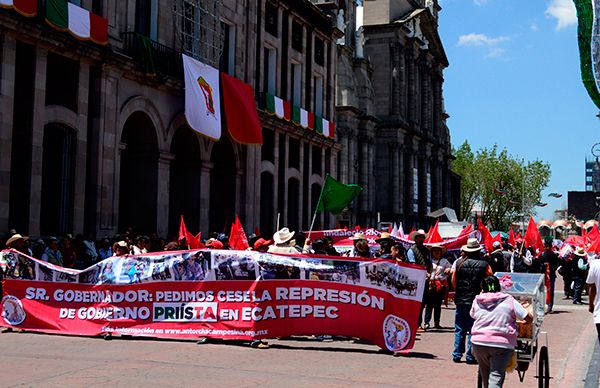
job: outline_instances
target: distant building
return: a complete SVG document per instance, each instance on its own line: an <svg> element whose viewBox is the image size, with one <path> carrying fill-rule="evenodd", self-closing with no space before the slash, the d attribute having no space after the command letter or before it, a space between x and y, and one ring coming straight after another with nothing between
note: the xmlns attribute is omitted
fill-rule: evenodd
<svg viewBox="0 0 600 388"><path fill-rule="evenodd" d="M584 191L568 191L568 214L573 216L579 220L584 220L597 219L600 211L600 192Z"/></svg>
<svg viewBox="0 0 600 388"><path fill-rule="evenodd" d="M402 220L405 225L426 226L432 220L426 216L432 211L444 207L459 209L460 177L451 173L450 164L452 159L450 138L443 96L444 69L449 65L442 42L438 34L438 16L441 9L437 0L373 0L364 2L364 53L374 70L372 78L374 115L378 120L373 132L365 133L366 137L359 140L364 156L368 152L374 160L374 165L362 174L360 183L375 182L362 197L359 204L359 218L372 222L374 213L380 213L383 220Z"/></svg>
<svg viewBox="0 0 600 388"><path fill-rule="evenodd" d="M586 158L586 162L585 163L586 167L585 176L586 191L600 192L600 163L597 158L591 159Z"/></svg>

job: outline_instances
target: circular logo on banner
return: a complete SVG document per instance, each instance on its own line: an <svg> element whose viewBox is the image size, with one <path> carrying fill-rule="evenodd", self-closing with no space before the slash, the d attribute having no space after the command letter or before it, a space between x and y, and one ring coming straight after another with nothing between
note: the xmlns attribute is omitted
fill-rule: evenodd
<svg viewBox="0 0 600 388"><path fill-rule="evenodd" d="M383 333L386 346L388 350L396 352L405 348L410 341L411 335L411 330L407 321L394 315L388 315L384 321L383 326Z"/></svg>
<svg viewBox="0 0 600 388"><path fill-rule="evenodd" d="M6 295L2 300L2 316L6 323L11 325L16 326L22 323L26 319L26 314L22 304L20 300L16 296Z"/></svg>

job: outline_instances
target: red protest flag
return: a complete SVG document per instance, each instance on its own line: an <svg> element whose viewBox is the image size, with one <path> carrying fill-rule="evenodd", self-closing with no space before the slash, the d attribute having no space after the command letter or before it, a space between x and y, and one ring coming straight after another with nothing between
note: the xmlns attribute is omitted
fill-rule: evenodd
<svg viewBox="0 0 600 388"><path fill-rule="evenodd" d="M204 249L205 247L201 240L201 233L199 233L195 236L187 230L184 220L183 214L181 215L178 241L181 245L182 240L186 239L186 244L189 249Z"/></svg>
<svg viewBox="0 0 600 388"><path fill-rule="evenodd" d="M486 244L486 249L488 252L492 252L493 250L493 244L496 242L500 242L501 244L501 235L499 232L496 236L488 240L488 241Z"/></svg>
<svg viewBox="0 0 600 388"><path fill-rule="evenodd" d="M183 239L187 239L188 232L186 227L185 224L183 215L181 215L180 217L180 221L179 234L178 241L180 244Z"/></svg>
<svg viewBox="0 0 600 388"><path fill-rule="evenodd" d="M221 72L221 80L223 100L223 106L226 120L226 124L232 137L238 142L244 144L263 144L262 130L258 114L252 86L236 78Z"/></svg>
<svg viewBox="0 0 600 388"><path fill-rule="evenodd" d="M481 235L481 242L485 245L487 250L489 251L488 245L490 247L493 242L489 242L493 239L492 238L491 234L487 227L483 224L480 217L478 215L478 230L480 231Z"/></svg>
<svg viewBox="0 0 600 388"><path fill-rule="evenodd" d="M229 242L230 247L235 250L246 250L249 246L249 244L244 230L240 220L236 214L236 221L232 224L230 233Z"/></svg>
<svg viewBox="0 0 600 388"><path fill-rule="evenodd" d="M514 247L516 243L515 238L514 232L512 227L510 227L509 230L508 244Z"/></svg>
<svg viewBox="0 0 600 388"><path fill-rule="evenodd" d="M439 223L439 218L433 228L431 228L429 232L426 240L425 243L435 244L443 241L443 239L440 234L439 231L438 227Z"/></svg>
<svg viewBox="0 0 600 388"><path fill-rule="evenodd" d="M473 226L474 225L470 224L463 228L459 234L456 238L463 237L466 235L469 235L473 230Z"/></svg>
<svg viewBox="0 0 600 388"><path fill-rule="evenodd" d="M540 234L536 224L532 216L530 216L529 224L528 225L524 239L525 241L525 246L534 248L534 250L539 251L543 250L543 242Z"/></svg>

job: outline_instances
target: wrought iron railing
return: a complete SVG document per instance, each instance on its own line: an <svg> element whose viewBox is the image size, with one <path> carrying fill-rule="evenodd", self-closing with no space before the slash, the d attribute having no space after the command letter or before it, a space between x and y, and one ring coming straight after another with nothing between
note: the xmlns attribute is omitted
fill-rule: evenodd
<svg viewBox="0 0 600 388"><path fill-rule="evenodd" d="M128 55L141 64L145 72L150 75L155 75L159 73L182 79L183 77L183 70L181 56L179 52L169 47L159 43L137 32L126 32L122 34L124 44L123 49L124 54Z"/></svg>

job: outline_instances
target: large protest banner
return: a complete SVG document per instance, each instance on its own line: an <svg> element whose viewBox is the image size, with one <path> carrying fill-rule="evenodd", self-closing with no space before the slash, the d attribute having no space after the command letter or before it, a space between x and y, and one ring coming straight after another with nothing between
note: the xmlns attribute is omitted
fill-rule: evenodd
<svg viewBox="0 0 600 388"><path fill-rule="evenodd" d="M419 311L425 284L425 271L422 267L385 260L360 261L353 258L273 255L247 251L218 251L194 250L138 256L113 257L82 271L68 270L45 263L13 251L2 251L0 256L4 275L1 325L39 332L95 336L106 333L167 338L184 338L205 337L248 340L286 336L327 334L362 338L390 351L407 352L413 347Z"/></svg>

